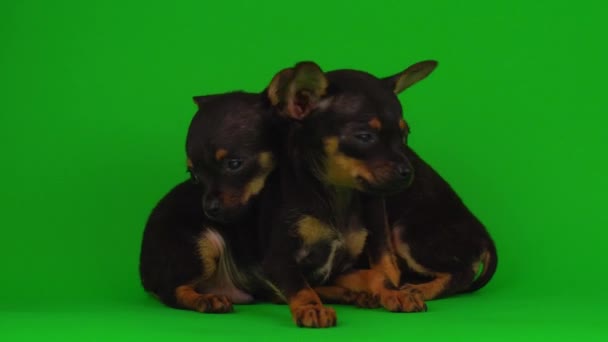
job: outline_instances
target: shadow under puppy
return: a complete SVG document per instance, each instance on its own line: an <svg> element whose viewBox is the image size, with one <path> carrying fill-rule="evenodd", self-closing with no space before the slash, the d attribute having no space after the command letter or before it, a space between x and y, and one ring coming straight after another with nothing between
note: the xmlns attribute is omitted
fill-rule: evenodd
<svg viewBox="0 0 608 342"><path fill-rule="evenodd" d="M404 139L405 129L397 96L381 80L363 72L352 70L335 71L324 74L318 66L311 62L303 62L276 75L267 90L270 101L288 124L283 139L285 143L278 169L280 180L265 193L271 199L260 199L265 203L281 203L275 210L262 212L260 230L262 248L266 253L263 263L264 274L289 305L293 320L301 327L328 327L336 324L335 310L322 305L321 299L344 302L361 301L357 294L365 293L378 298L382 307L395 312L409 312L426 311L426 306L417 292L397 289L400 273L391 243L383 196L405 189L411 181L412 168L405 153ZM353 265L363 256L369 257L370 269L353 269ZM415 83L417 75L404 75L407 82Z"/></svg>
<svg viewBox="0 0 608 342"><path fill-rule="evenodd" d="M252 302L254 294L263 294L266 285L257 274L258 267L261 256L257 249L256 210L256 197L275 168L275 150L278 144L274 139L273 124L276 120L264 95L236 92L224 94L194 97L198 110L191 122L187 137L186 148L191 179L176 186L154 208L144 229L140 260L140 274L143 287L170 307L213 313L232 312L232 304Z"/></svg>

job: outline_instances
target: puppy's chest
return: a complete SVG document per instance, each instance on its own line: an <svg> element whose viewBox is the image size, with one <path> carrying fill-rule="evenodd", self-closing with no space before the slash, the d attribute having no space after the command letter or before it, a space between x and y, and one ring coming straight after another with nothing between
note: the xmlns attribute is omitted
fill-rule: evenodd
<svg viewBox="0 0 608 342"><path fill-rule="evenodd" d="M350 207L343 210L335 210L331 213L335 216L328 218L323 218L312 216L303 216L296 225L296 233L301 243L295 254L295 258L309 282L314 285L319 285L324 283L334 275L348 270L357 259L363 251L368 232L363 223L358 212Z"/></svg>

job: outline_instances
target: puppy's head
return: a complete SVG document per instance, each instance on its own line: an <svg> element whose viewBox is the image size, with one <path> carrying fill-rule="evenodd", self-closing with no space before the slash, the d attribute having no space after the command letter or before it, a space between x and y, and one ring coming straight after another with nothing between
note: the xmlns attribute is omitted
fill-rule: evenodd
<svg viewBox="0 0 608 342"><path fill-rule="evenodd" d="M194 181L202 185L204 192L202 203L205 214L211 219L221 222L230 222L238 220L246 213L253 199L263 188L267 177L275 167L275 158L272 128L272 117L266 99L258 94L236 92L225 94L193 97L198 109L191 123L188 133L186 147L188 169Z"/></svg>
<svg viewBox="0 0 608 342"><path fill-rule="evenodd" d="M281 115L300 122L296 133L298 154L304 157L315 175L322 181L331 185L352 188L365 192L385 195L404 190L411 182L415 173L404 151L409 129L403 118L402 107L396 95L429 75L438 64L434 61L422 61L393 76L381 79L364 72L353 70L339 70L325 73L313 62L303 62L276 75L267 90L268 97Z"/></svg>

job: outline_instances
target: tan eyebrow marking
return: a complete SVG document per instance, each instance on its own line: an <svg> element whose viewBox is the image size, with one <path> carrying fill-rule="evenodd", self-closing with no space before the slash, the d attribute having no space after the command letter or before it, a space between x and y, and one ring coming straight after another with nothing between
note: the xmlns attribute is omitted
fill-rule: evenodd
<svg viewBox="0 0 608 342"><path fill-rule="evenodd" d="M382 126L382 124L380 120L376 117L373 117L368 123L370 127L377 130L381 130Z"/></svg>
<svg viewBox="0 0 608 342"><path fill-rule="evenodd" d="M217 150L216 151L215 156L216 160L220 161L221 160L227 156L228 152L226 149L221 148Z"/></svg>

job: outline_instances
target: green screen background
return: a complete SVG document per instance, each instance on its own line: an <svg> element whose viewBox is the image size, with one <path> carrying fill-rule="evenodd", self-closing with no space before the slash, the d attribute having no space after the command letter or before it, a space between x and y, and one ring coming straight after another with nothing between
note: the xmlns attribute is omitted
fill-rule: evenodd
<svg viewBox="0 0 608 342"><path fill-rule="evenodd" d="M606 10L600 1L436 1L175 2L72 2L18 1L0 3L0 145L1 149L0 334L10 340L205 340L210 338L275 340L336 339L340 340L437 339L468 340L489 339L608 339L606 259L606 126ZM429 303L429 313L408 315L338 307L339 328L319 331L294 328L286 306L268 305L238 306L235 315L206 315L167 309L142 293L137 273L140 238L149 210L175 184L185 178L184 146L186 129L195 110L190 96L233 90L261 91L277 71L300 60L315 60L325 69L356 68L387 77L422 59L437 59L441 64L430 77L401 95L407 120L412 127L411 143L454 187L485 224L497 242L501 263L493 281L478 293Z"/></svg>

